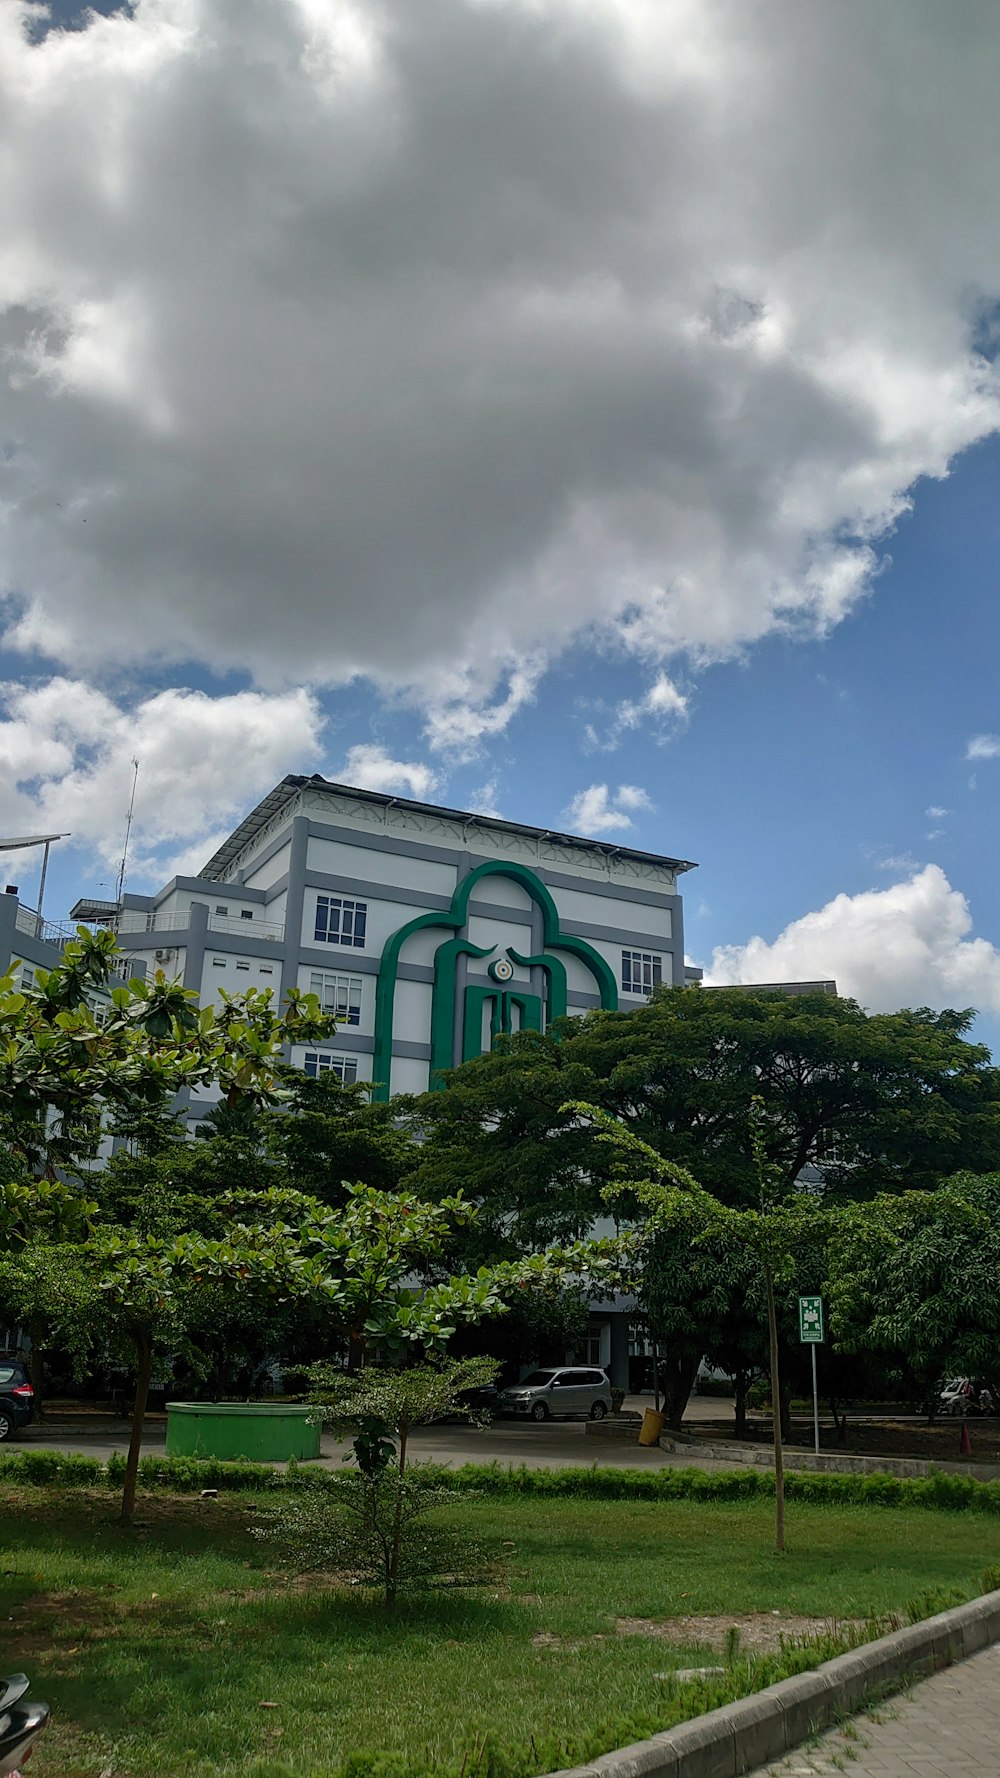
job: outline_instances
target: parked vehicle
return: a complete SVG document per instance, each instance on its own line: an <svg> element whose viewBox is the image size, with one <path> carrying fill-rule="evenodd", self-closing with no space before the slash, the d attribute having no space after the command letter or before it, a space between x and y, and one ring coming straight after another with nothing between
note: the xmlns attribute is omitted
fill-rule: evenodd
<svg viewBox="0 0 1000 1778"><path fill-rule="evenodd" d="M937 1404L937 1412L957 1417L969 1415L993 1415L997 1411L991 1390L970 1378L954 1378L942 1384Z"/></svg>
<svg viewBox="0 0 1000 1778"><path fill-rule="evenodd" d="M527 1417L539 1423L553 1417L573 1417L579 1415L597 1420L602 1419L611 1411L613 1398L610 1384L605 1371L590 1367L555 1367L535 1371L515 1385L503 1390L500 1395L500 1412Z"/></svg>
<svg viewBox="0 0 1000 1778"><path fill-rule="evenodd" d="M0 1778L19 1778L18 1769L29 1757L35 1742L50 1720L50 1709L44 1702L23 1701L31 1683L25 1674L16 1674L0 1679Z"/></svg>
<svg viewBox="0 0 1000 1778"><path fill-rule="evenodd" d="M13 1432L20 1430L32 1420L34 1412L34 1391L27 1370L19 1360L8 1358L0 1358L0 1442L9 1438Z"/></svg>

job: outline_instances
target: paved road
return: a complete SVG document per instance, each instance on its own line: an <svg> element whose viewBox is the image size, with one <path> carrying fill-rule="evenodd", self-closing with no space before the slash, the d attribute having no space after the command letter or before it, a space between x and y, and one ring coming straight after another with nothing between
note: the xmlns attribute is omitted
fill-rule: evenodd
<svg viewBox="0 0 1000 1778"><path fill-rule="evenodd" d="M588 1435L583 1421L532 1423L501 1420L485 1430L458 1423L418 1429L412 1441L413 1454L427 1460L457 1465L469 1462L554 1467L580 1466L685 1467L694 1464L708 1471L732 1466L688 1452L675 1453L637 1446L635 1439ZM125 1420L55 1415L26 1429L8 1448L27 1445L96 1456L104 1460L113 1453L127 1451L130 1428ZM733 1412L731 1403L721 1398L693 1398L689 1404L684 1424L723 1419ZM164 1448L165 1419L148 1419L143 1446L149 1454ZM323 1462L338 1464L347 1444L323 1437ZM627 1397L625 1408L638 1412L653 1404L650 1396Z"/></svg>
<svg viewBox="0 0 1000 1778"><path fill-rule="evenodd" d="M917 1684L911 1691L889 1702L872 1715L861 1716L824 1736L817 1746L796 1752L768 1772L779 1778L829 1778L848 1772L851 1778L1000 1778L1000 1646L991 1647L960 1664Z"/></svg>
<svg viewBox="0 0 1000 1778"><path fill-rule="evenodd" d="M693 1457L639 1446L633 1438L588 1435L584 1421L533 1423L501 1420L484 1429L458 1423L419 1428L412 1434L410 1449L414 1457L452 1465L493 1462L531 1467L622 1466L656 1468L691 1465ZM90 1455L105 1460L113 1453L127 1451L130 1430L125 1420L73 1419L67 1415L32 1424L6 1448L29 1446ZM143 1449L150 1455L164 1448L165 1420L147 1420ZM330 1467L339 1464L348 1443L323 1436L321 1462ZM692 1405L707 1412L688 1418L711 1418L722 1403L706 1400ZM699 1468L727 1467L697 1457ZM628 1404L638 1409L647 1404L640 1396Z"/></svg>

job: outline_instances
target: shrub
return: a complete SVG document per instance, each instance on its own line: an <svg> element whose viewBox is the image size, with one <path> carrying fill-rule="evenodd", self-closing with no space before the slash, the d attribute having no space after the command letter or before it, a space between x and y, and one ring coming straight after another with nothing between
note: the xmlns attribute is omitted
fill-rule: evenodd
<svg viewBox="0 0 1000 1778"><path fill-rule="evenodd" d="M0 1482L25 1482L35 1485L66 1487L83 1486L102 1486L106 1479L105 1468L99 1459L77 1454L67 1454L45 1450L18 1450L3 1454L0 1458Z"/></svg>
<svg viewBox="0 0 1000 1778"><path fill-rule="evenodd" d="M331 1485L323 1489L284 1490L284 1499L266 1514L254 1534L280 1545L298 1569L319 1569L346 1574L351 1580L380 1589L387 1609L394 1609L400 1588L433 1585L446 1577L450 1584L474 1584L482 1579L480 1551L468 1540L445 1527L423 1523L431 1509L454 1503L454 1492L435 1486L435 1476L413 1466L403 1473L392 1463L366 1472L358 1470L331 1478Z"/></svg>

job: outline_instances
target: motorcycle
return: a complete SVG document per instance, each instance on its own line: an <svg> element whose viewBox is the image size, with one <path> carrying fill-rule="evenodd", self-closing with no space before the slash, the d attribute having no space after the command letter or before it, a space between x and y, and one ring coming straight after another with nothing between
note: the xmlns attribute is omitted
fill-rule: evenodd
<svg viewBox="0 0 1000 1778"><path fill-rule="evenodd" d="M0 1678L0 1778L20 1778L20 1768L29 1758L35 1742L50 1720L50 1709L44 1702L24 1702L31 1681L23 1673Z"/></svg>

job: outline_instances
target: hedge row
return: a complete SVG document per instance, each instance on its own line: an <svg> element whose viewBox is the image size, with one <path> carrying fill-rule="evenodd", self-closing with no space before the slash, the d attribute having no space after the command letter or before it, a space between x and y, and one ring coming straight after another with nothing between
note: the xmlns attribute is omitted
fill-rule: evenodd
<svg viewBox="0 0 1000 1778"><path fill-rule="evenodd" d="M429 1465L419 1466L436 1487L506 1498L519 1496L611 1500L667 1501L685 1499L720 1501L774 1497L774 1479L770 1471L746 1468L708 1473L696 1468L671 1468L654 1471L613 1468L534 1469L472 1464L454 1469ZM936 1471L925 1478L902 1478L885 1474L790 1473L786 1477L787 1498L832 1505L879 1505L1000 1514L1000 1482L980 1482L969 1476ZM290 1464L285 1472L260 1464L148 1455L139 1464L142 1488L182 1493L213 1489L256 1494L279 1488L324 1488L337 1485L338 1473ZM116 1453L106 1465L96 1458L44 1450L14 1450L0 1455L0 1483L119 1488L124 1480L125 1457Z"/></svg>

